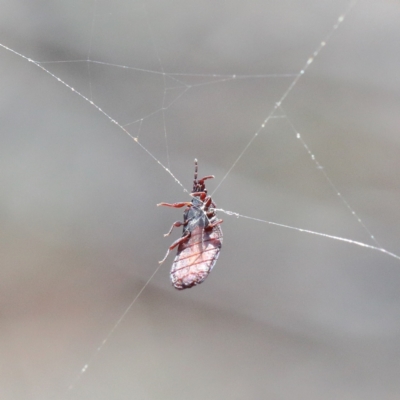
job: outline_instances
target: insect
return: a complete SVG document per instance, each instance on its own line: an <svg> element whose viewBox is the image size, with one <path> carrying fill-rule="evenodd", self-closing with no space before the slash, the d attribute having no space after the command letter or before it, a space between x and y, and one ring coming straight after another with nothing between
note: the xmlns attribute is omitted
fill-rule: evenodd
<svg viewBox="0 0 400 400"><path fill-rule="evenodd" d="M162 202L157 205L176 208L187 207L184 212L183 217L183 222L177 221L173 223L169 232L163 236L167 236L172 232L173 228L183 226L182 236L171 244L161 264L166 259L170 251L178 247L177 253L173 262L170 274L171 281L174 287L179 290L190 288L203 282L207 277L213 268L218 258L222 244L223 235L220 224L224 221L217 218L215 211L216 206L211 197L207 195L207 190L204 182L208 179L214 178L213 175L206 176L201 179L197 180L198 166L197 159L195 159L195 169L193 187L191 195L193 197L191 202L182 202L170 204Z"/></svg>

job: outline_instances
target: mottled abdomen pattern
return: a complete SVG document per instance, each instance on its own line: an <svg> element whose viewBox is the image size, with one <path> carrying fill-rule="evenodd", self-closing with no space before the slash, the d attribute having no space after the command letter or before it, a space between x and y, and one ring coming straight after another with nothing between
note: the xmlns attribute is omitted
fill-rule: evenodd
<svg viewBox="0 0 400 400"><path fill-rule="evenodd" d="M200 227L196 227L192 232L188 240L179 244L178 250L171 269L171 280L174 287L179 290L183 289L190 288L203 282L206 278L213 268L218 258L222 244L222 230L219 224L209 229Z"/></svg>

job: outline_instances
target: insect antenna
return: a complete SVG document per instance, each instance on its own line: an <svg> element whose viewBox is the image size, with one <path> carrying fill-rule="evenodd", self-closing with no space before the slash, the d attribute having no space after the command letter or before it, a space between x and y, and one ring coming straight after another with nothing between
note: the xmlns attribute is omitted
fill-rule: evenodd
<svg viewBox="0 0 400 400"><path fill-rule="evenodd" d="M195 192L197 188L198 171L198 163L197 159L194 159L195 167L194 177L193 188L193 192Z"/></svg>
<svg viewBox="0 0 400 400"><path fill-rule="evenodd" d="M206 196L207 194L207 190L204 182L205 180L214 178L214 176L213 175L209 175L204 177L199 180L198 179L198 163L197 159L194 160L195 166L194 178L193 185L193 189L191 194L193 198L193 193L197 193L204 192ZM199 201L204 201L204 197L199 199L201 200Z"/></svg>

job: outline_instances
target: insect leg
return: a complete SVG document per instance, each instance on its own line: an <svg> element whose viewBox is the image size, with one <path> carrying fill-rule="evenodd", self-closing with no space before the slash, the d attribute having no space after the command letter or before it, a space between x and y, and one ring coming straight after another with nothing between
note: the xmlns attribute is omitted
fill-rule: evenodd
<svg viewBox="0 0 400 400"><path fill-rule="evenodd" d="M207 208L211 205L212 201L211 197L206 197L204 200L204 207Z"/></svg>
<svg viewBox="0 0 400 400"><path fill-rule="evenodd" d="M166 203L162 202L162 203L157 204L157 206L164 206L176 208L180 208L186 206L190 206L192 205L191 202L181 202L175 203L169 204L171 203Z"/></svg>
<svg viewBox="0 0 400 400"><path fill-rule="evenodd" d="M201 192L194 192L190 194L191 196L196 197L200 197L200 200L203 201L204 201L205 198L206 200L207 193L203 191Z"/></svg>
<svg viewBox="0 0 400 400"><path fill-rule="evenodd" d="M220 220L218 220L214 222L207 225L207 229L211 229L220 224L224 222L223 221L221 218Z"/></svg>
<svg viewBox="0 0 400 400"><path fill-rule="evenodd" d="M190 235L190 232L189 232L184 236L183 236L172 243L172 244L168 249L166 254L164 258L160 261L158 262L161 264L164 262L168 255L170 251L174 249L177 246L188 239Z"/></svg>
<svg viewBox="0 0 400 400"><path fill-rule="evenodd" d="M197 182L201 185L203 185L205 180L210 179L212 179L216 177L213 175L208 175L210 176L206 176L202 178Z"/></svg>
<svg viewBox="0 0 400 400"><path fill-rule="evenodd" d="M187 222L189 221L183 222L177 221L172 224L171 228L168 233L164 234L164 237L169 236L172 231L174 227L178 227L182 226L187 225Z"/></svg>
<svg viewBox="0 0 400 400"><path fill-rule="evenodd" d="M194 181L193 190L193 192L203 192L201 191L207 192L204 181L208 179L211 179L215 177L213 175L209 175L197 181L197 180Z"/></svg>

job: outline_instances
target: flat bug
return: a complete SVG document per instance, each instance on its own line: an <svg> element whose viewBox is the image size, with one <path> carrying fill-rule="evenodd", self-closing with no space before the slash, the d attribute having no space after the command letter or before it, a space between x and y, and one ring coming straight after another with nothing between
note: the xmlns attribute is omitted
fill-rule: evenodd
<svg viewBox="0 0 400 400"><path fill-rule="evenodd" d="M158 206L166 206L176 208L187 207L184 212L183 217L183 222L177 221L173 223L169 232L163 236L167 236L172 232L173 228L183 226L182 236L174 242L169 248L164 258L160 263L164 262L171 250L178 246L178 250L171 268L170 276L173 286L179 290L190 288L203 282L206 278L213 268L218 258L222 244L223 233L220 225L223 221L218 219L214 210L216 206L211 197L207 195L207 191L204 181L215 177L211 175L197 180L198 166L197 159L195 159L195 169L192 196L192 202L166 203L159 203Z"/></svg>

